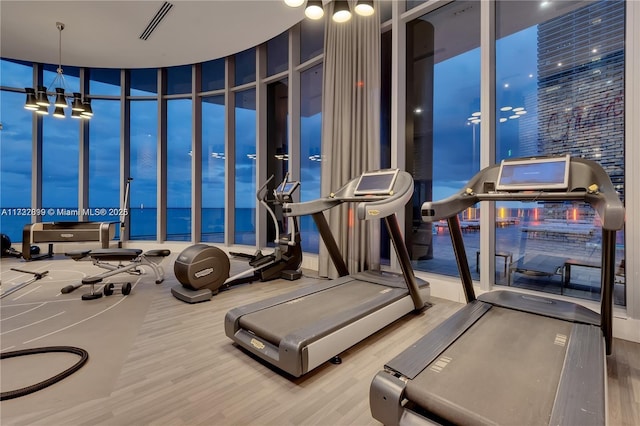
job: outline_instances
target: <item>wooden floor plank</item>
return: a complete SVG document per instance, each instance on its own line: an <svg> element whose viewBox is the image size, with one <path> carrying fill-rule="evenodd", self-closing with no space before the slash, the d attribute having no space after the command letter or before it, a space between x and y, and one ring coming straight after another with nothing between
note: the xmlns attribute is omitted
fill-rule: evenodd
<svg viewBox="0 0 640 426"><path fill-rule="evenodd" d="M0 419L3 426L40 424L57 425L274 425L378 425L369 412L368 394L371 381L385 363L460 308L461 304L432 297L433 307L417 315L408 315L341 354L342 364L325 363L302 378L287 377L236 347L224 334L224 317L227 311L235 307L287 292L314 282L309 277L295 282L281 281L243 285L220 293L208 302L192 305L184 303L171 296L169 288L177 282L169 277L163 285L144 288L154 293L150 305L120 369L113 372L113 388L108 396L78 403L64 399L64 382L56 385L62 391L51 393L59 400L55 408L40 409L36 406L18 412L9 400L1 403ZM612 425L640 425L640 344L615 339L613 355L608 358L609 416Z"/></svg>

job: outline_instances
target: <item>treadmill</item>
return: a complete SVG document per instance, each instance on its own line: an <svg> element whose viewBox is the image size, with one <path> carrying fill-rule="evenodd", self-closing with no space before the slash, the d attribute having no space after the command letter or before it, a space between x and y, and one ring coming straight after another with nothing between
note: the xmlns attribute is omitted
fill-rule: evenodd
<svg viewBox="0 0 640 426"><path fill-rule="evenodd" d="M413 194L413 179L409 173L394 168L363 173L329 196L306 202L283 204L284 216L312 216L340 277L333 280L323 280L290 293L232 309L225 315L225 334L239 346L292 376L300 377L332 358L339 362L338 354L412 311L419 312L429 305L424 301L429 297L429 284L415 277L395 213L402 210ZM324 215L324 211L346 203L353 204L354 216L359 220L385 219L403 274L370 270L350 275Z"/></svg>
<svg viewBox="0 0 640 426"><path fill-rule="evenodd" d="M569 156L511 160L481 170L462 191L442 201L422 204L422 217L425 222L447 219L467 303L462 309L390 361L374 378L370 387L370 407L373 417L386 425L448 424L561 425L601 425L606 423L606 357L612 350L612 296L614 280L615 234L624 224L624 208L607 174L597 162ZM512 291L494 291L475 296L457 213L481 201L505 201L575 201L588 203L597 211L602 224L601 314L574 303Z"/></svg>

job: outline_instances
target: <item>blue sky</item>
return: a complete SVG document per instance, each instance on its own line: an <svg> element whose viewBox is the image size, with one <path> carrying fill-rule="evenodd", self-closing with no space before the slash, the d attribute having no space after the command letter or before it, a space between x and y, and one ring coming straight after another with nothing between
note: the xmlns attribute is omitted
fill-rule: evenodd
<svg viewBox="0 0 640 426"><path fill-rule="evenodd" d="M444 198L459 190L479 169L480 125L469 125L468 116L480 108L480 52L478 48L435 65L434 110L433 199ZM2 93L2 115L2 206L27 207L30 203L29 185L31 169L31 112L14 106L24 103L24 94ZM90 126L90 206L116 207L120 204L119 159L120 102L95 100L93 106L95 114ZM58 120L48 116L43 119L44 137L44 161L43 206L48 207L77 207L78 151L79 125L75 119ZM136 101L131 107L132 178L131 205L153 207L156 203L156 187L157 101ZM497 103L524 100L524 93L536 90L536 26L497 41ZM191 189L191 99L168 100L168 207L189 206ZM224 161L208 157L209 152L222 152L224 148L224 106L204 102L203 157L203 208L223 207ZM255 163L247 154L255 154L255 106L249 98L246 109L240 100L236 108L236 183L238 208L255 207ZM320 179L320 163L308 161L308 156L320 146L321 113L302 119L301 128L302 200L319 196ZM505 153L513 145L512 156L517 156L518 121L512 120L498 126L498 153ZM30 72L25 76L23 66L3 62L2 85L16 87L30 84ZM112 94L119 90L116 86L93 82L91 88L96 91ZM65 80L71 91L79 84L78 78L69 75ZM44 81L53 80L54 73L46 71ZM511 85L508 89L503 86L506 81Z"/></svg>

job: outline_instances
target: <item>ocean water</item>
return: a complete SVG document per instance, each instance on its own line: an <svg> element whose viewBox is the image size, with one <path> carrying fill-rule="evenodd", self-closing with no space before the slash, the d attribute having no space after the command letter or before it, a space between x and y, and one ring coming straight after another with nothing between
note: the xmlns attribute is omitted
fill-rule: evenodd
<svg viewBox="0 0 640 426"><path fill-rule="evenodd" d="M130 210L130 240L155 240L157 236L157 208L135 208ZM191 241L191 208L167 208L167 240L176 241ZM204 208L202 212L202 234L199 240L207 242L223 242L225 225L224 218L224 208ZM243 240L254 240L247 244L255 244L255 238L247 237L248 234L253 234L255 230L255 210L251 208L236 209L236 232L244 236Z"/></svg>
<svg viewBox="0 0 640 426"><path fill-rule="evenodd" d="M157 240L157 208L134 208L129 210L130 218L130 240ZM174 241L191 241L191 208L168 208L167 213L167 239ZM202 210L202 241L215 242L222 242L224 238L224 208L210 208ZM31 224L31 217L26 215L14 215L12 211L5 209L6 214L0 216L0 232L7 235L14 244L22 241L23 226ZM255 244L255 237L249 236L255 232L254 208L236 209L236 232L241 236L244 244ZM42 215L42 222L78 221L78 217L74 210L68 209L69 214L61 215ZM93 215L86 217L93 222L120 222L120 218L114 210L113 215ZM114 239L119 240L120 225L116 224L116 233Z"/></svg>

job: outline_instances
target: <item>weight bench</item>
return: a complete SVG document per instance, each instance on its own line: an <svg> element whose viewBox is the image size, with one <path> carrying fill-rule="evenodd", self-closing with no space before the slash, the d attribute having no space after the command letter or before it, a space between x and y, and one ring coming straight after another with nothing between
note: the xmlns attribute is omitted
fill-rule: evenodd
<svg viewBox="0 0 640 426"><path fill-rule="evenodd" d="M122 273L127 273L135 275L139 275L142 273L141 266L147 266L152 269L155 275L155 283L160 285L164 280L164 270L160 264L165 256L170 255L170 250L165 249L151 250L143 253L141 249L128 249L121 248L117 249L78 250L65 253L65 255L77 261L83 260L88 258L92 260L93 264L108 271L101 274L83 278L79 284L67 286L61 289L61 293L69 293L83 285L91 285L90 293L84 294L82 300L92 300L102 297L102 293L95 291L95 285L100 283L106 278ZM109 296L113 294L114 290L114 283L106 283L103 289L104 296ZM123 295L128 295L131 291L131 283L127 282L121 286L121 291Z"/></svg>

